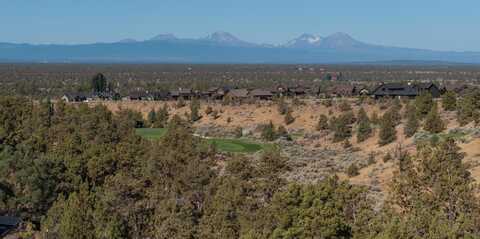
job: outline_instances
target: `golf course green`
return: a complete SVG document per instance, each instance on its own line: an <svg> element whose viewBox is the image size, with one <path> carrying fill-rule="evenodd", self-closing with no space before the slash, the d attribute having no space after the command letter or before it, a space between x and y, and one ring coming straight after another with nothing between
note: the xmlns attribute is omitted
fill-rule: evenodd
<svg viewBox="0 0 480 239"><path fill-rule="evenodd" d="M207 142L211 144L215 144L218 150L223 152L242 153L253 153L264 149L265 145L252 142L245 139L230 139L214 138L206 139ZM150 140L156 140L160 139L165 135L167 130L163 128L140 128L136 129L136 133L140 136Z"/></svg>

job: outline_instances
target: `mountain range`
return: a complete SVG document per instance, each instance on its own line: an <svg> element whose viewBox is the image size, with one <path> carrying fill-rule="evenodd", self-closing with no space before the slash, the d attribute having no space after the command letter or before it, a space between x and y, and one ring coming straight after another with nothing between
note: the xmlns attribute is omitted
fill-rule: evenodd
<svg viewBox="0 0 480 239"><path fill-rule="evenodd" d="M470 52L438 51L377 45L360 41L345 33L337 33L324 37L312 34L304 34L284 44L279 45L259 44L242 40L227 32L219 31L202 38L191 39L185 38L179 38L172 34L161 34L146 40L124 39L117 42L69 45L53 44L32 44L0 43L0 62L100 62L109 63L342 63L403 62L407 61L467 63L480 64L480 52Z"/></svg>

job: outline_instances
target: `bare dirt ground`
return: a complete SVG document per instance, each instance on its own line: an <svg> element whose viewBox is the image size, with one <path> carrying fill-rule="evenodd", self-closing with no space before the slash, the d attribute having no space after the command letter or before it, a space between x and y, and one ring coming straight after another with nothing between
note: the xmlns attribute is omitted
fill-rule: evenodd
<svg viewBox="0 0 480 239"><path fill-rule="evenodd" d="M331 136L317 131L316 125L321 114L325 114L329 117L343 113L339 108L339 101L333 102L333 106L327 107L318 100L303 100L303 104L291 106L295 120L291 125L285 125L284 116L279 114L277 106L274 102L262 102L254 104L246 104L234 106L202 102L200 112L203 116L194 126L199 127L213 127L225 130L232 130L237 127L254 130L258 125L272 122L275 126L283 125L295 136L293 141L279 143L292 162L293 168L287 177L292 180L315 181L333 173L337 174L340 178L347 179L353 184L364 185L378 192L385 192L396 168L395 161L383 162L382 158L388 153L394 153L395 149L399 147L415 154L415 145L412 138L405 138L403 134L403 123L397 126L397 138L396 142L380 147L378 143L378 129L375 129L373 136L364 142L358 143L355 136L351 138L352 148L347 150L343 148L342 143L332 143ZM465 161L471 165L471 172L475 179L480 182L480 138L472 138L467 142L459 145L466 154ZM129 109L141 112L146 117L149 111L153 109L157 110L165 104L165 102L123 102L92 102L91 105L102 104L114 112L123 109ZM455 119L455 112L442 112L441 116L447 124L447 129L452 129L460 127ZM349 177L344 173L346 168L353 162L361 166L360 175L353 177ZM380 117L384 112L378 104L361 104L370 117L375 111ZM171 115L177 114L183 116L189 112L189 107L175 108L176 102L166 102L169 106ZM219 112L219 117L216 119L203 113L208 106ZM353 110L356 114L360 107L355 104L356 99L350 99ZM367 160L370 155L375 155L375 163L368 165Z"/></svg>

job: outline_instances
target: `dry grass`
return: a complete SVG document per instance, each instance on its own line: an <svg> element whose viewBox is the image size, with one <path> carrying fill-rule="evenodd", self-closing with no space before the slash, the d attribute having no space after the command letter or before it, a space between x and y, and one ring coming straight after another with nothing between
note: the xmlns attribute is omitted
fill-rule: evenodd
<svg viewBox="0 0 480 239"><path fill-rule="evenodd" d="M267 123L271 121L276 125L284 125L288 130L301 131L308 133L315 132L315 128L320 115L323 114L329 116L342 114L338 107L339 102L334 102L334 106L330 107L326 107L316 100L307 100L304 105L297 106L293 106L293 114L295 121L289 125L284 124L284 117L278 113L277 106L274 102L263 102L255 104L235 106L225 106L218 103L202 103L200 113L204 116L196 123L196 126L209 125L215 125L226 129L231 130L237 127L248 128L254 128L258 125ZM342 178L348 179L354 184L374 186L380 188L382 191L386 189L395 169L394 163L390 162L384 163L382 160L383 155L394 150L397 145L401 144L403 148L410 152L414 153L415 147L411 138L408 139L403 136L403 124L397 126L397 142L381 147L378 144L378 128L372 137L359 144L353 136L351 141L352 145L360 149L360 154L366 156L372 152L377 152L376 163L360 170L360 175L350 178L342 173L337 174ZM148 113L152 108L157 110L165 104L164 102L98 102L91 105L100 104L104 105L112 111L116 112L121 109L129 109L141 112L146 117ZM466 154L466 161L472 164L472 173L475 178L480 181L480 139L475 139L468 143L459 145ZM323 137L313 140L300 138L295 142L304 146L305 150L319 148L317 147L342 150L342 143L333 144L328 137ZM445 112L441 111L442 118L447 122L447 128L453 128L458 127L454 112ZM179 109L175 108L175 102L166 102L170 107L171 115L176 114L182 116L189 112L188 105ZM373 105L362 105L369 116L376 111L380 117L383 112L377 104ZM204 112L208 105L218 112L220 117L216 119L210 116L206 116ZM355 113L360 107L352 103L352 107Z"/></svg>

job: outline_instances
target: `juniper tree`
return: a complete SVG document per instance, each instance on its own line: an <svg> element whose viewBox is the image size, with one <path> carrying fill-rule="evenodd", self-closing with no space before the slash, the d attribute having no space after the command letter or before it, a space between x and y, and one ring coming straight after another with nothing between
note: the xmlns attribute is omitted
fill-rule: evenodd
<svg viewBox="0 0 480 239"><path fill-rule="evenodd" d="M198 121L201 117L199 112L200 108L200 102L196 99L195 98L191 100L190 105L190 120L193 122Z"/></svg>
<svg viewBox="0 0 480 239"><path fill-rule="evenodd" d="M339 142L351 137L352 133L351 130L350 121L351 119L346 114L342 114L332 122L332 124L334 135L334 139L333 137L334 142ZM332 120L334 119L332 116Z"/></svg>
<svg viewBox="0 0 480 239"><path fill-rule="evenodd" d="M387 202L388 208L392 208L389 215L385 221L384 227L380 229L379 238L476 238L480 232L480 214L479 199L476 193L476 186L467 165L462 162L464 154L459 152L460 148L455 143L453 139L447 139L436 145L425 145L420 147L416 157L406 157L403 161L401 169L395 173L391 187L392 194Z"/></svg>
<svg viewBox="0 0 480 239"><path fill-rule="evenodd" d="M358 142L362 142L369 138L371 136L372 132L372 130L368 116L363 108L361 108L358 113L358 118L357 139Z"/></svg>
<svg viewBox="0 0 480 239"><path fill-rule="evenodd" d="M473 115L476 109L475 103L475 99L472 95L468 95L460 99L457 105L457 120L461 126L465 125L469 123L473 120Z"/></svg>
<svg viewBox="0 0 480 239"><path fill-rule="evenodd" d="M415 98L415 104L417 112L417 116L420 118L424 118L430 111L433 105L433 99L431 94L427 92L423 92Z"/></svg>
<svg viewBox="0 0 480 239"><path fill-rule="evenodd" d="M383 116L381 121L379 135L379 144L382 146L390 143L396 140L396 133L395 124L392 119L391 112L386 112Z"/></svg>
<svg viewBox="0 0 480 239"><path fill-rule="evenodd" d="M457 101L455 92L451 91L448 91L443 95L442 100L442 105L444 110L447 111L453 111L456 109L456 105Z"/></svg>
<svg viewBox="0 0 480 239"><path fill-rule="evenodd" d="M272 122L270 121L268 125L263 126L262 133L262 138L267 141L272 141L276 139L277 135L275 128Z"/></svg>
<svg viewBox="0 0 480 239"><path fill-rule="evenodd" d="M342 111L351 111L352 109L349 102L345 100L344 100L340 103L339 108Z"/></svg>
<svg viewBox="0 0 480 239"><path fill-rule="evenodd" d="M291 111L292 110L287 110L287 111L284 117L285 124L288 125L294 122L295 120L296 119L292 116Z"/></svg>
<svg viewBox="0 0 480 239"><path fill-rule="evenodd" d="M152 108L150 112L149 112L147 117L148 119L148 123L149 127L155 127L155 123L157 122L157 115L155 109Z"/></svg>
<svg viewBox="0 0 480 239"><path fill-rule="evenodd" d="M438 114L437 104L435 103L426 117L425 121L424 130L425 130L431 133L438 133L442 132L445 128L445 124Z"/></svg>
<svg viewBox="0 0 480 239"><path fill-rule="evenodd" d="M413 104L409 104L407 107L406 114L406 119L407 119L406 123L404 127L404 135L407 137L411 137L417 132L419 125L419 123L416 112L415 107Z"/></svg>
<svg viewBox="0 0 480 239"><path fill-rule="evenodd" d="M165 128L167 125L169 118L169 109L167 104L164 104L162 108L160 108L156 115L155 127L158 128Z"/></svg>
<svg viewBox="0 0 480 239"><path fill-rule="evenodd" d="M326 115L322 114L323 115L320 115L316 128L318 130L328 130L329 128L328 121L328 117Z"/></svg>
<svg viewBox="0 0 480 239"><path fill-rule="evenodd" d="M288 111L289 110L288 106L283 97L280 97L278 101L278 111L281 115L285 115Z"/></svg>

